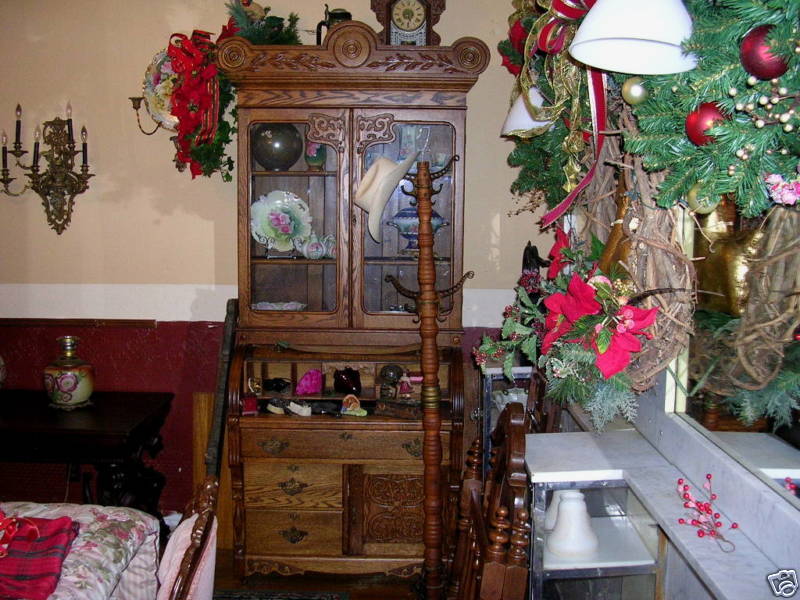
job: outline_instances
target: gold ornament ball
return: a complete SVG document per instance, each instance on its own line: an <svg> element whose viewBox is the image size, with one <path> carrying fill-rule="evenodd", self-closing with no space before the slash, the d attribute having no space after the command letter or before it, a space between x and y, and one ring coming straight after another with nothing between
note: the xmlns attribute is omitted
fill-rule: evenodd
<svg viewBox="0 0 800 600"><path fill-rule="evenodd" d="M713 200L702 193L703 182L697 182L691 187L686 196L686 200L689 207L697 214L708 214L714 211L719 203L720 199Z"/></svg>
<svg viewBox="0 0 800 600"><path fill-rule="evenodd" d="M622 97L629 105L636 105L645 101L648 96L648 92L641 77L631 77L624 82L622 88Z"/></svg>

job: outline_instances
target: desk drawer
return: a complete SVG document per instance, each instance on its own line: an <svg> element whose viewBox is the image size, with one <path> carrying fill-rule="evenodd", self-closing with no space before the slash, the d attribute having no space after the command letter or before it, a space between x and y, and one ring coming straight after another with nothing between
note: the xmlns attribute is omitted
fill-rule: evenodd
<svg viewBox="0 0 800 600"><path fill-rule="evenodd" d="M333 430L319 431L306 431L271 429L250 430L242 430L242 456L247 457L276 458L318 458L353 460L405 460L416 461L422 459L423 432L384 431L337 431ZM449 462L450 432L441 432L443 462Z"/></svg>
<svg viewBox="0 0 800 600"><path fill-rule="evenodd" d="M247 508L278 509L309 509L334 510L342 508L342 466L335 464L316 464L277 461L271 462L249 460L244 463L244 503Z"/></svg>
<svg viewBox="0 0 800 600"><path fill-rule="evenodd" d="M302 556L318 555L329 556L342 556L342 513L338 511L279 511L246 509L246 540L247 554L280 554Z"/></svg>

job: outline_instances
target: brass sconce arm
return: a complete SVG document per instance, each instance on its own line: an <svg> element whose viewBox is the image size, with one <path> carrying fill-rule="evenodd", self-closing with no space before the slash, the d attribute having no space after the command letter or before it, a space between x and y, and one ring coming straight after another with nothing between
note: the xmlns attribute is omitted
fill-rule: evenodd
<svg viewBox="0 0 800 600"><path fill-rule="evenodd" d="M142 133L149 136L155 134L158 130L162 128L161 123L156 122L156 127L152 131L148 132L144 130L141 124L139 112L144 97L141 96L137 97L128 97L136 114L137 123L139 128Z"/></svg>

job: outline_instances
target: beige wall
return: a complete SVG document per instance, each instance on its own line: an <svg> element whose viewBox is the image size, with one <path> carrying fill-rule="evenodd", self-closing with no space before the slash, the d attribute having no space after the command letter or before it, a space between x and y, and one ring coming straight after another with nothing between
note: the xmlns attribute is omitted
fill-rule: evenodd
<svg viewBox="0 0 800 600"><path fill-rule="evenodd" d="M235 187L215 177L192 180L188 173L178 173L170 163L174 150L165 131L148 138L139 132L127 96L139 95L143 73L154 54L166 46L170 33L204 29L217 33L227 18L224 0L89 0L21 2L0 1L0 57L0 127L13 137L15 104L23 104L23 146L30 150L35 124L64 114L67 101L71 101L76 129L85 124L89 132L91 188L78 198L72 224L60 237L47 226L39 198L30 191L17 198L0 196L0 286L18 292L21 285L40 290L51 284L112 286L118 284L236 286ZM498 136L512 82L494 48L506 32L510 3L479 0L453 0L436 28L446 45L467 34L483 39L493 51L491 64L469 96L466 181L465 266L477 273L467 287L477 290L510 290L517 276L522 246L539 232L531 215L510 218L505 214L514 207L508 188L515 174L504 162L513 145ZM323 11L322 2L305 0L270 0L273 14L285 16L292 10L298 12L305 42L313 43L313 30ZM378 27L367 0L341 0L332 5L350 10L357 19ZM39 306L50 299L33 298Z"/></svg>

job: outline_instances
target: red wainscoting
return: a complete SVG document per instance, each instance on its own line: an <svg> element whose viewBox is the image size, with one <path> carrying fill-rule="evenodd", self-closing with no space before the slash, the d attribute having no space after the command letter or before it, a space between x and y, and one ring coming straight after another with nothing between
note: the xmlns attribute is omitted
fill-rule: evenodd
<svg viewBox="0 0 800 600"><path fill-rule="evenodd" d="M218 355L222 332L222 322L88 321L13 320L0 320L0 355L5 361L8 373L5 386L9 388L42 389L42 369L59 354L56 338L66 334L79 336L78 356L95 366L97 390L163 391L175 393L171 411L162 430L164 449L150 463L167 477L167 483L161 498L161 511L182 510L192 491L192 393L197 392L213 392L215 388ZM71 501L80 502L81 493L78 481L67 486L67 468L56 465L1 465L0 498L49 502ZM468 327L463 338L464 361L470 362L470 351L484 333L495 334L496 330Z"/></svg>
<svg viewBox="0 0 800 600"><path fill-rule="evenodd" d="M9 388L42 389L42 368L59 355L57 337L68 334L79 336L78 356L94 365L97 390L163 391L175 393L170 413L162 430L164 449L150 463L167 477L167 483L161 498L162 510L182 510L192 491L192 393L197 392L214 392L218 357L223 323L199 322L108 321L94 323L83 321L70 321L0 320L0 353L6 364L8 374L5 386ZM0 480L0 498L41 501L64 501L66 490L66 467L53 465L3 465ZM69 501L80 501L80 486L76 483L69 487Z"/></svg>

